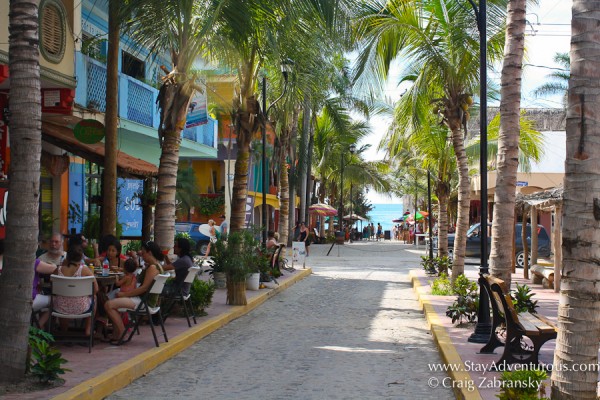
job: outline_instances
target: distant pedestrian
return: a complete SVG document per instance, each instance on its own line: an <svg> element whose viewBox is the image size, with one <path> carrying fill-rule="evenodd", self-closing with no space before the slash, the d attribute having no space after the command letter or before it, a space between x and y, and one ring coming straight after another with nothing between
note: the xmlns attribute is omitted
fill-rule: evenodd
<svg viewBox="0 0 600 400"><path fill-rule="evenodd" d="M377 241L379 241L382 236L382 227L379 222L377 226Z"/></svg>

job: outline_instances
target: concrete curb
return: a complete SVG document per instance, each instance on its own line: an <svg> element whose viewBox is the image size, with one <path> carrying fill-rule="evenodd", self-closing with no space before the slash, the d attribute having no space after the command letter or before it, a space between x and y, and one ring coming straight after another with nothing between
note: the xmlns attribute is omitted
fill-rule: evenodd
<svg viewBox="0 0 600 400"><path fill-rule="evenodd" d="M467 371L462 359L457 351L444 327L441 323L440 317L435 310L433 306L427 298L426 290L422 285L415 271L412 270L408 273L412 283L413 289L417 295L420 304L424 312L434 340L438 348L443 361L447 365L462 366L459 371L450 370L446 371L450 377L454 382L475 382ZM469 392L466 387L454 387L453 389L457 399L472 400L481 400L482 398L476 386Z"/></svg>
<svg viewBox="0 0 600 400"><path fill-rule="evenodd" d="M128 385L133 381L155 368L162 363L173 357L199 340L235 319L246 314L260 305L273 296L313 273L311 268L297 270L291 277L274 288L248 300L248 304L244 306L232 306L230 311L210 319L191 328L165 343L161 343L160 347L149 350L129 360L109 369L96 377L86 381L61 394L55 396L53 400L79 399L83 400L96 399L102 399L114 392Z"/></svg>

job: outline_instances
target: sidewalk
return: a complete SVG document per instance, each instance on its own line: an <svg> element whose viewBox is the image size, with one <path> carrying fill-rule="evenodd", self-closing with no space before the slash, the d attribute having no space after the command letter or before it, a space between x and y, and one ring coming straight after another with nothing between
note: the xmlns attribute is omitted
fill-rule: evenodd
<svg viewBox="0 0 600 400"><path fill-rule="evenodd" d="M65 385L50 390L27 393L18 393L2 396L3 399L101 399L122 388L168 359L183 351L197 341L237 318L251 311L276 294L311 274L313 270L308 269L297 269L293 273L285 272L278 280L279 285L273 284L273 288L256 291L246 291L248 303L246 306L226 306L226 289L216 289L211 306L205 310L208 315L197 318L198 324L189 328L186 319L170 316L164 324L170 342L164 343L163 338L159 336L160 347L156 348L149 325L145 325L140 327L141 335L134 335L130 343L120 346L114 346L96 341L90 354L87 347L76 346L70 347L63 345L57 346L68 363L64 366L72 370L61 377L65 380ZM209 277L205 274L200 277L205 280Z"/></svg>
<svg viewBox="0 0 600 400"><path fill-rule="evenodd" d="M430 295L430 282L436 278L427 276L423 270L411 270L410 274L414 289L424 310L425 316L445 364L451 366L460 366L459 371L448 371L448 375L453 379L442 382L438 382L439 386L452 386L458 399L496 399L499 392L499 385L500 373L482 370L500 359L502 348L496 349L496 354L478 354L483 344L467 342L468 337L472 334L474 326L458 327L452 324L450 319L445 314L447 307L453 303L456 296L436 296ZM556 323L559 294L523 278L523 270L517 269L516 273L512 275L512 289L516 288L516 282L520 285L527 284L535 294L532 300L538 300L537 312ZM552 363L555 344L555 340L550 340L541 348L539 360L543 363ZM465 275L471 280L478 280L478 269L467 265L465 269ZM547 397L550 393L549 379L545 382Z"/></svg>

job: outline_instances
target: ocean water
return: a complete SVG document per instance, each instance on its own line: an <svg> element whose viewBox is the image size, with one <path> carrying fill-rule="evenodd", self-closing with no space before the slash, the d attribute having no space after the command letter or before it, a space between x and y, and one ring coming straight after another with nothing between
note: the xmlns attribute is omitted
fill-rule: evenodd
<svg viewBox="0 0 600 400"><path fill-rule="evenodd" d="M402 217L404 211L401 203L396 204L373 204L373 209L367 215L371 222L377 227L377 223L381 223L383 230L391 230L394 224L392 220ZM363 227L367 222L363 222ZM360 223L358 226L360 227Z"/></svg>

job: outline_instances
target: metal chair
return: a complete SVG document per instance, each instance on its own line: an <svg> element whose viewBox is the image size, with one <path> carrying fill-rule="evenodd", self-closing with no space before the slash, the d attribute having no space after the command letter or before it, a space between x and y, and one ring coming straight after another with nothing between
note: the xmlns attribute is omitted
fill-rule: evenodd
<svg viewBox="0 0 600 400"><path fill-rule="evenodd" d="M50 277L52 284L52 292L50 308L49 333L52 333L52 321L54 317L73 320L91 318L92 324L94 320L95 299L94 292L94 282L95 278L93 276L75 277L69 277L53 275ZM78 297L91 296L91 302L90 308L84 312L79 314L67 314L55 309L55 300L56 296L69 297ZM86 336L90 354L93 344L93 334L94 330L92 325L90 329L89 337ZM74 337L68 335L68 340L71 342Z"/></svg>
<svg viewBox="0 0 600 400"><path fill-rule="evenodd" d="M173 303L178 302L182 305L184 310L188 325L190 327L192 326L189 317L191 313L195 325L197 323L193 303L191 299L191 292L186 295L184 292L182 287L178 287L179 293L174 294L170 299ZM194 281L197 275L201 271L201 267L197 266L189 267L184 283L191 285ZM188 305L189 307L189 313L188 310Z"/></svg>
<svg viewBox="0 0 600 400"><path fill-rule="evenodd" d="M170 276L168 273L155 276L154 281L151 287L141 298L140 304L134 309L119 309L120 312L127 312L129 317L129 322L125 327L123 333L119 339L118 344L123 343L131 340L135 332L139 333L139 325L142 317L147 316L154 339L156 347L159 347L158 339L154 327L152 319L152 315L158 315L158 319L161 326L163 336L166 342L168 342L167 334L165 329L160 306L160 298L157 306L153 307L148 306L148 298L152 295L161 295L166 281ZM129 336L125 339L129 329L131 329Z"/></svg>

